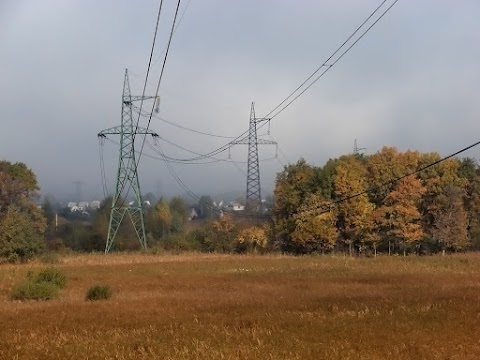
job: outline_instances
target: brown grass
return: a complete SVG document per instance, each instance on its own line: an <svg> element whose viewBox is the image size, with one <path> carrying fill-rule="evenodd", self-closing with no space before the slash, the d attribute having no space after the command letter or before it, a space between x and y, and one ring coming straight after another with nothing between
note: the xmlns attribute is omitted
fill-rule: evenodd
<svg viewBox="0 0 480 360"><path fill-rule="evenodd" d="M104 256L99 254L64 257L58 267L67 272L68 282L59 299L49 302L14 302L9 299L11 288L25 278L27 271L45 266L39 263L0 266L0 359L286 359L480 359L480 256L475 254L441 257L382 257L375 259L355 259L325 256L311 257L206 255L165 255L121 254ZM111 285L114 292L112 300L88 303L84 299L86 290L96 282Z"/></svg>

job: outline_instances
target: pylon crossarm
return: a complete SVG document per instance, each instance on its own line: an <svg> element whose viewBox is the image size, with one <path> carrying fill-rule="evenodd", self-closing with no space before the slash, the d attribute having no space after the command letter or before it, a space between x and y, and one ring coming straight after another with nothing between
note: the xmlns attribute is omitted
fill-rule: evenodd
<svg viewBox="0 0 480 360"><path fill-rule="evenodd" d="M143 100L156 99L159 97L157 96L130 96L129 99L132 102L137 101L141 101L143 98Z"/></svg>
<svg viewBox="0 0 480 360"><path fill-rule="evenodd" d="M116 126L106 129L105 129L98 133L97 137L106 137L106 135L118 135L122 134L122 126ZM150 135L154 137L158 137L157 133L149 129L147 129L143 127L138 127L136 132L134 133L139 134Z"/></svg>

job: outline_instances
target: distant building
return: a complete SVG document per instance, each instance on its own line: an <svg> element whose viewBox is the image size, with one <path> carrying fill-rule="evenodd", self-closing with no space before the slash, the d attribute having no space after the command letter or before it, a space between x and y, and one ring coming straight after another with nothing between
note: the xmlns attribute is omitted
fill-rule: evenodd
<svg viewBox="0 0 480 360"><path fill-rule="evenodd" d="M189 221L190 221L194 220L198 218L198 215L194 208L192 208L190 214L189 219L188 217Z"/></svg>
<svg viewBox="0 0 480 360"><path fill-rule="evenodd" d="M71 209L72 207L76 207L77 205L77 203L75 202L69 202L67 205L67 207Z"/></svg>
<svg viewBox="0 0 480 360"><path fill-rule="evenodd" d="M86 201L82 201L80 203L79 201L78 207L82 210L80 211L84 211L88 210L90 204Z"/></svg>
<svg viewBox="0 0 480 360"><path fill-rule="evenodd" d="M227 207L228 210L233 211L243 211L245 210L245 206L239 203L235 202L231 202Z"/></svg>
<svg viewBox="0 0 480 360"><path fill-rule="evenodd" d="M101 204L101 202L97 200L95 200L90 203L90 208L96 210L98 210L100 208Z"/></svg>

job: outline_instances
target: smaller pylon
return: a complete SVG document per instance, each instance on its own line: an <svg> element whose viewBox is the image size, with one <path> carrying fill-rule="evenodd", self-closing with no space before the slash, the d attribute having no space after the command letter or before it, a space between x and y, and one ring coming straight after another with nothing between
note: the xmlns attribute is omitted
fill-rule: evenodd
<svg viewBox="0 0 480 360"><path fill-rule="evenodd" d="M355 138L354 143L353 153L356 155L360 154L360 151L365 150L366 150L366 148L362 148L358 147L357 138L356 140Z"/></svg>
<svg viewBox="0 0 480 360"><path fill-rule="evenodd" d="M232 142L232 145L240 144L244 144L248 145L247 176L247 185L245 210L249 213L261 213L262 209L261 197L260 174L260 170L258 152L258 145L274 145L278 146L277 142L270 140L258 139L257 134L257 125L263 122L270 121L270 118L256 118L255 115L254 103L252 102L251 107L249 127L249 132L248 136L236 141Z"/></svg>

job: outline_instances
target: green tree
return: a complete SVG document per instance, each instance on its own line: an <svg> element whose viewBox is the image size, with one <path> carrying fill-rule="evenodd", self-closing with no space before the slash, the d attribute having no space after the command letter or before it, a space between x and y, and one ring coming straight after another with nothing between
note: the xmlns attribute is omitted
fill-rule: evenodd
<svg viewBox="0 0 480 360"><path fill-rule="evenodd" d="M208 196L203 196L199 199L198 208L198 216L203 219L210 219L214 218L214 214L213 207L214 209L212 197Z"/></svg>
<svg viewBox="0 0 480 360"><path fill-rule="evenodd" d="M480 169L476 161L471 158L466 158L461 161L458 173L460 177L466 181L464 202L464 206L467 216L468 228L468 238L469 238L473 249L480 250L480 217L477 215L480 214Z"/></svg>
<svg viewBox="0 0 480 360"><path fill-rule="evenodd" d="M24 163L11 163L7 161L0 161L0 232L2 233L0 237L0 256L5 256L11 259L27 260L40 251L44 247L39 244L39 239L43 239L44 234L46 227L46 220L43 211L39 208L34 200L38 197L38 186L35 174Z"/></svg>
<svg viewBox="0 0 480 360"><path fill-rule="evenodd" d="M187 210L187 206L184 200L180 197L174 197L170 200L169 207L171 212L172 220L171 228L172 232L181 232L186 222L188 217Z"/></svg>
<svg viewBox="0 0 480 360"><path fill-rule="evenodd" d="M42 235L31 226L31 219L28 213L22 212L13 206L10 206L0 222L0 256L8 259L9 261L16 262L17 260L24 261L28 260L43 250L44 246Z"/></svg>

